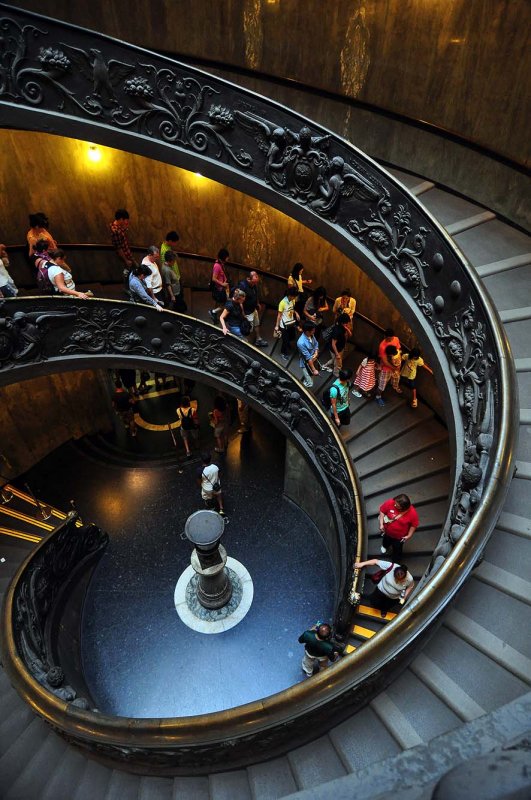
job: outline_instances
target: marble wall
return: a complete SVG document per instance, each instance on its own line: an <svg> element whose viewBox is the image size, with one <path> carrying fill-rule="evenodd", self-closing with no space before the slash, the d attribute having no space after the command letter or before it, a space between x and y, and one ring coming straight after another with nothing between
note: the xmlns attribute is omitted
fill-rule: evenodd
<svg viewBox="0 0 531 800"><path fill-rule="evenodd" d="M23 473L66 441L112 428L112 415L106 383L106 374L98 371L77 371L41 377L11 385L0 389L0 472L4 478L13 478ZM61 481L61 476L57 474L57 480Z"/></svg>
<svg viewBox="0 0 531 800"><path fill-rule="evenodd" d="M87 158L88 143L40 133L0 130L0 148L4 189L0 194L1 238L8 246L25 242L28 212L43 210L49 215L51 232L60 243L110 243L109 224L117 207L126 207L131 214L130 241L139 245L160 244L167 231L176 228L179 232L181 250L212 256L222 247L227 247L233 260L286 276L295 262L302 261L315 286L324 285L333 296L348 286L358 301L358 311L384 327L393 326L409 347L415 343L413 334L383 293L357 265L316 234L277 210L246 195L188 171L138 156L109 148L100 147L102 158L96 165ZM121 265L113 255L89 251L70 259L78 283L121 281ZM182 269L186 285L207 287L210 272L203 266L190 263ZM22 286L31 284L32 275L21 253L12 255L12 275ZM27 178L45 173L47 184ZM272 304L280 297L267 297Z"/></svg>
<svg viewBox="0 0 531 800"><path fill-rule="evenodd" d="M338 0L220 0L156 0L116 0L78 5L66 0L19 0L18 5L120 38L148 48L207 58L297 80L449 129L524 163L528 157L527 115L531 69L528 37L531 9L528 0Z"/></svg>

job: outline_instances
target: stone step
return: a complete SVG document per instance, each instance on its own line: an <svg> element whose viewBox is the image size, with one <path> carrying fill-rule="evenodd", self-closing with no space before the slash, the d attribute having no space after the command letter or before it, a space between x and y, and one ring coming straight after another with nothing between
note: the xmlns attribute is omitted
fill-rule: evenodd
<svg viewBox="0 0 531 800"><path fill-rule="evenodd" d="M345 775L347 771L331 741L328 736L323 736L302 747L296 748L289 753L288 757L297 786L301 789L309 789Z"/></svg>
<svg viewBox="0 0 531 800"><path fill-rule="evenodd" d="M425 452L433 452L433 458L437 458L439 451L438 446L444 446L448 451L448 433L437 420L432 419L425 422L415 429L414 434L409 431L389 441L383 446L355 460L355 464L359 477L363 480L374 473L396 465L415 455Z"/></svg>
<svg viewBox="0 0 531 800"><path fill-rule="evenodd" d="M62 756L59 762L55 764L55 768L50 778L40 791L39 800L61 800L73 797L79 781L85 769L87 759L84 754L78 751L72 747L68 747ZM129 800L128 795L123 794L122 798Z"/></svg>
<svg viewBox="0 0 531 800"><path fill-rule="evenodd" d="M370 476L363 479L363 492L366 500L377 494L385 492L393 494L402 486L402 491L407 493L410 486L412 495L417 494L414 485L421 478L426 479L431 476L443 473L448 483L449 477L448 472L450 464L450 456L447 443L446 442L404 459L386 468L382 468L378 471L372 470Z"/></svg>
<svg viewBox="0 0 531 800"><path fill-rule="evenodd" d="M446 226L446 229L449 234L453 236L481 225L486 222L495 219L495 214L489 211L484 211L479 213L457 221Z"/></svg>
<svg viewBox="0 0 531 800"><path fill-rule="evenodd" d="M415 431L414 436L422 430L424 425L429 423L433 417L433 412L425 404L421 403L416 410L409 406L403 407L399 418L391 415L379 420L378 424L364 432L358 434L348 442L348 449L353 459L359 458L381 448L381 447L406 433ZM449 433L444 429L447 437Z"/></svg>
<svg viewBox="0 0 531 800"><path fill-rule="evenodd" d="M253 800L276 800L297 791L297 786L288 757L283 757L271 760L261 764L256 764L247 768L249 783Z"/></svg>
<svg viewBox="0 0 531 800"><path fill-rule="evenodd" d="M66 741L60 737L53 731L48 728L48 734L35 751L27 753L27 760L23 771L4 796L6 800L17 800L22 797L37 797L43 786L50 778L57 764L60 764L68 746Z"/></svg>
<svg viewBox="0 0 531 800"><path fill-rule="evenodd" d="M233 771L213 774L209 776L209 787L211 800L233 800L238 797L244 800L252 800L252 796L247 774L246 770L237 770Z"/></svg>

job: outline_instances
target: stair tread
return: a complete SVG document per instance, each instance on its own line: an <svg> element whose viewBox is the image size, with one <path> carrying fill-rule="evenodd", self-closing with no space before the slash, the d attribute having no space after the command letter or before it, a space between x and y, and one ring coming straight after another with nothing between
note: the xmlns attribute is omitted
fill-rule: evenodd
<svg viewBox="0 0 531 800"><path fill-rule="evenodd" d="M48 734L49 729L42 720L32 715L33 719L27 724L19 735L12 739L11 745L6 749L0 759L0 773L2 776L4 791L8 790L25 768L28 760L28 753L32 753L37 750Z"/></svg>
<svg viewBox="0 0 531 800"><path fill-rule="evenodd" d="M329 737L324 736L306 745L296 748L289 753L288 757L297 784L300 789L309 788L345 775L346 771Z"/></svg>
<svg viewBox="0 0 531 800"><path fill-rule="evenodd" d="M15 800L21 797L37 797L40 793L42 787L49 779L57 763L60 763L67 748L67 743L54 732L48 728L48 734L38 749L27 754L27 761L22 772L6 794L6 800Z"/></svg>
<svg viewBox="0 0 531 800"><path fill-rule="evenodd" d="M174 793L173 790L173 782L171 778L155 776L140 776L139 783L138 800L173 800Z"/></svg>
<svg viewBox="0 0 531 800"><path fill-rule="evenodd" d="M447 432L436 423L436 427L431 431L424 432L419 436L409 433L391 441L386 445L356 460L355 463L358 474L362 480L376 471L382 472L386 469L400 469L403 464L409 464L415 456L420 456L419 463L426 462L428 467L441 461L446 465L450 463Z"/></svg>
<svg viewBox="0 0 531 800"><path fill-rule="evenodd" d="M378 424L369 429L350 440L348 449L354 460L387 443L392 439L412 431L424 435L424 426L432 423L433 413L423 402L416 409L412 409L409 405L404 407L399 418L392 415L380 420ZM435 426L430 426L429 430L436 432ZM441 424L437 423L443 430L447 432Z"/></svg>
<svg viewBox="0 0 531 800"><path fill-rule="evenodd" d="M297 785L294 778L289 761L287 757L282 757L263 763L253 765L247 768L248 776L252 794L253 800L274 800L293 793L297 790Z"/></svg>
<svg viewBox="0 0 531 800"><path fill-rule="evenodd" d="M80 778L84 771L87 759L84 755L72 747L68 747L61 759L55 766L54 772L42 790L39 800L61 800L73 797Z"/></svg>
<svg viewBox="0 0 531 800"><path fill-rule="evenodd" d="M112 773L111 769L97 762L85 759L85 768L78 782L76 790L71 800L94 800L94 798L105 798L106 793Z"/></svg>
<svg viewBox="0 0 531 800"><path fill-rule="evenodd" d="M329 735L344 764L353 772L397 754L401 751L400 746L381 721L372 708L366 707L341 724L333 728Z"/></svg>
<svg viewBox="0 0 531 800"><path fill-rule="evenodd" d="M210 788L210 796L211 800L233 800L236 798L243 800L251 800L252 797L246 770L236 770L234 771L212 774L209 776Z"/></svg>
<svg viewBox="0 0 531 800"><path fill-rule="evenodd" d="M411 501L419 512L419 521L421 525L423 524L422 513L420 510L425 504L432 503L448 497L449 487L449 477L447 472L442 472L416 481L414 487L411 487L410 492ZM401 491L401 483L397 475L396 491L392 492L388 489L372 495L366 502L366 512L368 517L378 514L379 508L385 500Z"/></svg>

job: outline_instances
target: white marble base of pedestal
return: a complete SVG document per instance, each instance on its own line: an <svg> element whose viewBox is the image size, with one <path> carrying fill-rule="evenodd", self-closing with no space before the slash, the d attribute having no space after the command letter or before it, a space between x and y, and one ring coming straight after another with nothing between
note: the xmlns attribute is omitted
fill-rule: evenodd
<svg viewBox="0 0 531 800"><path fill-rule="evenodd" d="M175 587L174 600L176 610L183 623L193 630L207 634L221 633L234 627L245 617L251 607L254 591L252 579L247 569L238 561L231 557L227 557L226 566L236 574L241 584L242 592L240 602L234 610L224 607L220 609L198 609L199 613L210 618L201 618L196 615L186 602L186 596L188 585L196 573L191 565L182 573Z"/></svg>

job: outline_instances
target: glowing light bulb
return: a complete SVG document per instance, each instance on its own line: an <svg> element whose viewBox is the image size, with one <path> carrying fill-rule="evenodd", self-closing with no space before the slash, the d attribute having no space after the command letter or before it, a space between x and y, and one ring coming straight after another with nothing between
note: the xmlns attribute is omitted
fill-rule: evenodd
<svg viewBox="0 0 531 800"><path fill-rule="evenodd" d="M99 162L102 158L102 154L99 148L95 145L90 145L88 149L88 156L89 160L95 163Z"/></svg>

